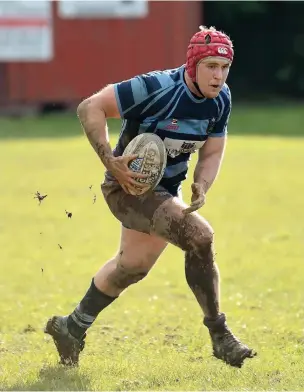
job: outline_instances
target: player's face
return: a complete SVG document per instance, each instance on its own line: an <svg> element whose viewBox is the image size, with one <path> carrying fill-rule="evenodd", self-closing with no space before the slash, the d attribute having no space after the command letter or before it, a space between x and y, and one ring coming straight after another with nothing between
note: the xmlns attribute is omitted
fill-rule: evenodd
<svg viewBox="0 0 304 392"><path fill-rule="evenodd" d="M230 66L230 62L223 58L217 57L213 57L202 60L197 67L197 82L201 91L206 98L215 98L219 93L221 89L226 81L229 72Z"/></svg>

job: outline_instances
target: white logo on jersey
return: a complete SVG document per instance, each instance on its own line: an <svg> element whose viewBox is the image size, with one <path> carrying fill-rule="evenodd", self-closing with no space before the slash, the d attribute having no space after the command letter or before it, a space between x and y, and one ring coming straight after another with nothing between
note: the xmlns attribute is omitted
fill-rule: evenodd
<svg viewBox="0 0 304 392"><path fill-rule="evenodd" d="M218 51L219 54L222 54L227 55L228 53L228 49L224 47L218 47L217 51Z"/></svg>
<svg viewBox="0 0 304 392"><path fill-rule="evenodd" d="M174 158L182 153L193 153L197 150L202 147L205 142L205 141L178 140L165 137L164 142L166 148L167 152L167 154L172 158Z"/></svg>

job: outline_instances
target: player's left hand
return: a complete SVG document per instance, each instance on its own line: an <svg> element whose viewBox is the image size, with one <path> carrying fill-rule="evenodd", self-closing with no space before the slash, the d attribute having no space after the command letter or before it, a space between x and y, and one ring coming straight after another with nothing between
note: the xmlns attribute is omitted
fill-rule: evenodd
<svg viewBox="0 0 304 392"><path fill-rule="evenodd" d="M199 209L200 208L205 204L206 198L205 192L203 184L195 183L193 183L191 187L192 189L192 194L191 203L189 207L183 210L183 214L188 214Z"/></svg>

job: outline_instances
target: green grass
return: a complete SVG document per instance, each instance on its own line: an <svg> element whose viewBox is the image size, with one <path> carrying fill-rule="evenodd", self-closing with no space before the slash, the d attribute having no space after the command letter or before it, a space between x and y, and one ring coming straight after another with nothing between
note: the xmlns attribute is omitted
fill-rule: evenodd
<svg viewBox="0 0 304 392"><path fill-rule="evenodd" d="M0 120L1 194L0 217L0 390L288 390L304 390L303 281L304 227L303 192L303 112L301 108L236 108L231 120L228 148L220 177L208 194L207 205L200 211L215 228L217 257L222 279L222 309L226 312L231 328L243 340L258 351L259 356L245 363L243 369L234 369L213 358L207 331L202 325L201 312L185 282L182 252L172 246L167 249L147 278L124 293L120 299L102 313L88 335L87 344L78 369L66 370L57 365L57 357L52 341L42 332L46 319L53 314L66 314L72 310L86 290L95 271L114 254L119 241L119 223L111 216L99 191L99 184L103 177L103 168L82 133L76 119L70 116L59 116L36 119ZM49 194L40 206L33 197L36 191ZM184 198L189 201L190 174L184 185ZM113 144L117 136L118 122L111 122ZM74 213L69 220L64 210ZM93 204L94 192L98 200ZM193 158L191 172L195 162Z"/></svg>

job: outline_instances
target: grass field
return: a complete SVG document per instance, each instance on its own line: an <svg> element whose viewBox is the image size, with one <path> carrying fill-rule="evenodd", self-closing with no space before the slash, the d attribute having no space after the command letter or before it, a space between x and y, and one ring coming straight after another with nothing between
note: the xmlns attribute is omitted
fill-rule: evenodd
<svg viewBox="0 0 304 392"><path fill-rule="evenodd" d="M75 116L67 115L28 119L0 120L1 197L0 216L0 390L233 390L237 391L260 390L304 390L304 323L303 265L304 245L303 172L304 166L303 107L244 108L236 106L232 115L228 148L220 176L208 195L207 205L200 211L215 228L217 258L222 278L222 310L226 312L232 330L243 340L258 351L258 357L245 363L243 369L234 369L213 358L208 334L203 326L200 310L185 282L182 252L170 246L146 279L123 294L121 298L103 312L88 334L87 343L79 368L67 370L57 365L57 356L50 338L42 333L47 317L56 314L67 314L74 308L86 290L95 271L115 252L119 239L119 223L111 216L99 191L99 184L103 177L103 169L82 132ZM189 202L191 173L184 185L184 197ZM112 143L116 140L119 123L111 121ZM36 191L48 195L40 206L34 196ZM72 219L68 218L65 211L72 212ZM94 193L98 199L93 204ZM195 162L193 158L191 172Z"/></svg>

